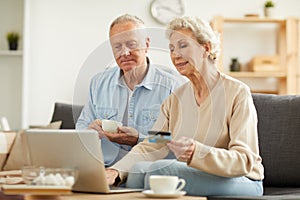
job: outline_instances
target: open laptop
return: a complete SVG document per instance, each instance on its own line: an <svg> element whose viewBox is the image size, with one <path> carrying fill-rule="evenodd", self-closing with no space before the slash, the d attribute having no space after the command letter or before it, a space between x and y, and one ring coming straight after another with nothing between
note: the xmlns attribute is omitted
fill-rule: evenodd
<svg viewBox="0 0 300 200"><path fill-rule="evenodd" d="M73 191L82 192L105 193L113 193L141 191L144 189L120 188L110 188L106 179L105 170L101 148L101 144L97 132L93 130L60 130L30 129L26 131L27 142L31 160L31 164L35 166L42 166L50 168L76 168L79 172L77 180L72 189Z"/></svg>

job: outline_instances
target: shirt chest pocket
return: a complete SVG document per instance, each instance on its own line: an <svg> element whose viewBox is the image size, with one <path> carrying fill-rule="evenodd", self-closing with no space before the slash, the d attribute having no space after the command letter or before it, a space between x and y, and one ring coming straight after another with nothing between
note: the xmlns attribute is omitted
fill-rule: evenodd
<svg viewBox="0 0 300 200"><path fill-rule="evenodd" d="M160 110L158 109L143 109L142 114L142 122L144 127L147 127L147 129L151 128L157 119Z"/></svg>
<svg viewBox="0 0 300 200"><path fill-rule="evenodd" d="M97 117L98 119L102 119L117 120L118 113L118 109L114 108L107 108L101 107L97 107L96 110Z"/></svg>

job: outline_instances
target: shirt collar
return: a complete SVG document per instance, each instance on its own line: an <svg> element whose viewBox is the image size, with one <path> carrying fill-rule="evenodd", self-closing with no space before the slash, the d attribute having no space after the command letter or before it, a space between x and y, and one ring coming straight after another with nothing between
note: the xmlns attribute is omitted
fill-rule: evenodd
<svg viewBox="0 0 300 200"><path fill-rule="evenodd" d="M146 75L141 83L136 86L137 87L145 87L147 89L152 90L153 88L153 82L155 74L155 66L150 64L150 61L148 57L147 58L147 64L148 70L146 74ZM117 73L118 73L118 82L117 84L123 87L127 87L128 86L124 85L126 83L122 80L123 78L123 74L122 70L119 69Z"/></svg>

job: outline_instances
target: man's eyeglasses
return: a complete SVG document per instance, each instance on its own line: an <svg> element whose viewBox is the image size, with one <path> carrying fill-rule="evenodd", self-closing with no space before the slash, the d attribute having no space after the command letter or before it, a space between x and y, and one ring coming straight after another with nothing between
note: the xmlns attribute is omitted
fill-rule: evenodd
<svg viewBox="0 0 300 200"><path fill-rule="evenodd" d="M138 45L137 41L131 40L132 41L128 41L124 43L116 43L112 45L112 48L115 53L118 53L122 51L124 46L124 44L126 48L130 50L134 50L138 48L139 45Z"/></svg>
<svg viewBox="0 0 300 200"><path fill-rule="evenodd" d="M118 55L122 54L121 55L125 53L125 54L129 52L130 51L138 49L140 45L139 45L137 41L133 40L129 41L124 42L126 43L118 43L112 44L112 49L114 53L114 54Z"/></svg>

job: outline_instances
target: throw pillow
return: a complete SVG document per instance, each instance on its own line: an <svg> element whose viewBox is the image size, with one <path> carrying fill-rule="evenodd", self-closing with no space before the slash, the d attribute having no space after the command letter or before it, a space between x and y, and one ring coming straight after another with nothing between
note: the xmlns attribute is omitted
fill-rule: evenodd
<svg viewBox="0 0 300 200"><path fill-rule="evenodd" d="M31 126L28 128L34 129L32 128L45 129L60 129L62 124L62 121L57 121L53 122L47 125L43 126Z"/></svg>
<svg viewBox="0 0 300 200"><path fill-rule="evenodd" d="M17 134L15 142L12 147L11 151L3 168L5 170L20 170L23 166L30 165L30 157L27 145L27 143L25 135L25 130L20 130ZM60 129L62 122L63 121L56 121L58 122L53 122L46 126L35 126L35 128L46 129Z"/></svg>
<svg viewBox="0 0 300 200"><path fill-rule="evenodd" d="M4 164L7 159L7 157L9 153L16 136L16 133L14 132L0 132L0 170L2 170Z"/></svg>

